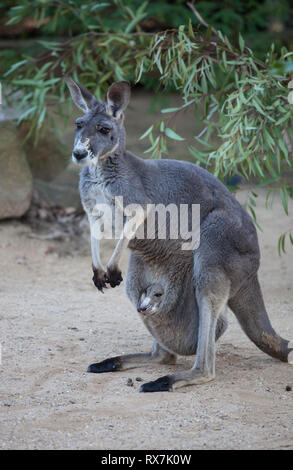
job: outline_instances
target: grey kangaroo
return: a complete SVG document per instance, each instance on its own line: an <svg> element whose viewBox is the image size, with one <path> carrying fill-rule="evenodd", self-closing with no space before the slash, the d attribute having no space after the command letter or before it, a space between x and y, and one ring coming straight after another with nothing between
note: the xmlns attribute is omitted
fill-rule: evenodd
<svg viewBox="0 0 293 470"><path fill-rule="evenodd" d="M173 160L144 160L126 151L126 135L124 125L124 113L130 98L130 88L127 82L114 83L109 87L105 103L99 102L90 92L68 77L67 82L73 101L83 111L83 116L76 121L76 133L72 157L74 162L82 167L80 178L80 192L83 205L88 215L91 229L93 280L99 291L109 284L113 288L122 281L119 263L122 251L128 246L132 252L128 275L128 295L132 296L131 278L134 272L148 268L159 277L161 266L169 274L177 269L181 270L180 282L184 287L185 270L190 270L191 287L187 281L188 295L183 295L182 309L175 309L177 318L172 318L172 309L166 319L165 329L169 331L161 339L154 322L149 328L156 340L153 351L145 354L134 354L107 359L99 363L90 365L87 371L101 373L136 367L150 362L175 363L175 351L184 353L184 343L188 351L196 352L195 364L190 370L165 376L143 385L141 391L166 391L186 385L205 383L215 378L215 343L218 321L227 306L231 308L248 337L264 352L287 363L290 343L278 335L272 327L266 311L257 275L260 257L256 230L251 218L225 186L207 171L191 163ZM125 222L121 230L121 235L106 268L102 266L99 254L99 243L94 234L94 225L98 216L92 214L100 191L104 196L106 202L113 207L115 197L123 195L123 207L130 204L142 207L140 224L145 224L148 214L148 204L174 204L178 207L182 204L200 204L200 247L194 250L181 250L181 240L167 240L130 237L133 228L129 220L131 214L124 212ZM198 328L187 326L190 317L185 314L191 311L186 304L190 301L193 294L192 302L197 305Z"/></svg>

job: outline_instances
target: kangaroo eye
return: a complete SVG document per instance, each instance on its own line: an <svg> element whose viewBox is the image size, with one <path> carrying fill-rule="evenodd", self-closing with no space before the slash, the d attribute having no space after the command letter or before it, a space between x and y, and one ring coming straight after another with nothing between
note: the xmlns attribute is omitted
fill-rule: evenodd
<svg viewBox="0 0 293 470"><path fill-rule="evenodd" d="M158 298L162 296L162 293L156 293L155 296L156 297Z"/></svg>
<svg viewBox="0 0 293 470"><path fill-rule="evenodd" d="M109 133L110 131L110 129L105 127L97 126L97 131L100 132L100 133L105 135Z"/></svg>

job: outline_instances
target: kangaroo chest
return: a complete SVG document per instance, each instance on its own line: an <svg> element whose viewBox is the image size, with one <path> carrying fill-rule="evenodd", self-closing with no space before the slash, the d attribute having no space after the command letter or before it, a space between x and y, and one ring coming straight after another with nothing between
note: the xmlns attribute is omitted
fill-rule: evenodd
<svg viewBox="0 0 293 470"><path fill-rule="evenodd" d="M115 197L113 194L113 192L105 179L99 174L92 176L87 173L81 173L79 189L80 189L81 200L85 210L88 214L92 214L95 208L97 208L99 204L107 204L113 211L115 203Z"/></svg>

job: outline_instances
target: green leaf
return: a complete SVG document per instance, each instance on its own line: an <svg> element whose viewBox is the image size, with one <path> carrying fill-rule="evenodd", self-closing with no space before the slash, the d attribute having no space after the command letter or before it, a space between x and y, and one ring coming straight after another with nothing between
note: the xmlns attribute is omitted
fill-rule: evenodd
<svg viewBox="0 0 293 470"><path fill-rule="evenodd" d="M206 32L206 39L209 41L211 37L212 31L212 27L213 26L209 25Z"/></svg>
<svg viewBox="0 0 293 470"><path fill-rule="evenodd" d="M244 39L243 38L241 34L239 32L239 44L241 52L243 53L245 45Z"/></svg>
<svg viewBox="0 0 293 470"><path fill-rule="evenodd" d="M127 26L125 30L125 32L126 34L130 32L141 20L147 16L147 13L141 13L140 15L134 18L133 19Z"/></svg>
<svg viewBox="0 0 293 470"><path fill-rule="evenodd" d="M20 61L12 65L10 69L4 74L4 77L6 77L12 73L16 70L23 65L27 63L27 59Z"/></svg>
<svg viewBox="0 0 293 470"><path fill-rule="evenodd" d="M166 113L175 112L179 110L181 108L176 107L178 108L166 108L161 110L161 113Z"/></svg>
<svg viewBox="0 0 293 470"><path fill-rule="evenodd" d="M176 132L169 128L166 128L165 130L165 134L170 138L174 140L180 141L184 141L185 139L178 135Z"/></svg>
<svg viewBox="0 0 293 470"><path fill-rule="evenodd" d="M151 125L145 132L143 135L141 135L139 139L141 140L147 137L152 131L154 127L154 125Z"/></svg>
<svg viewBox="0 0 293 470"><path fill-rule="evenodd" d="M288 193L285 187L282 187L280 190L281 199L284 210L287 215L288 215Z"/></svg>
<svg viewBox="0 0 293 470"><path fill-rule="evenodd" d="M284 255L286 251L285 250L285 244L286 234L282 234L279 238L278 243L278 253L280 257L283 251Z"/></svg>

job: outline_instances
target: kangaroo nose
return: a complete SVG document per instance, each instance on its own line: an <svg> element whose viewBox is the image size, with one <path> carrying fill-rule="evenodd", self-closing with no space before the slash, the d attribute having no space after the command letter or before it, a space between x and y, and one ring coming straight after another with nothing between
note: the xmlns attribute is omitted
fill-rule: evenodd
<svg viewBox="0 0 293 470"><path fill-rule="evenodd" d="M145 312L147 309L147 308L145 305L144 307L140 306L141 307L137 307L139 308L137 309L139 313Z"/></svg>
<svg viewBox="0 0 293 470"><path fill-rule="evenodd" d="M76 160L78 160L78 161L83 159L87 157L88 153L87 151L73 151L73 155Z"/></svg>

